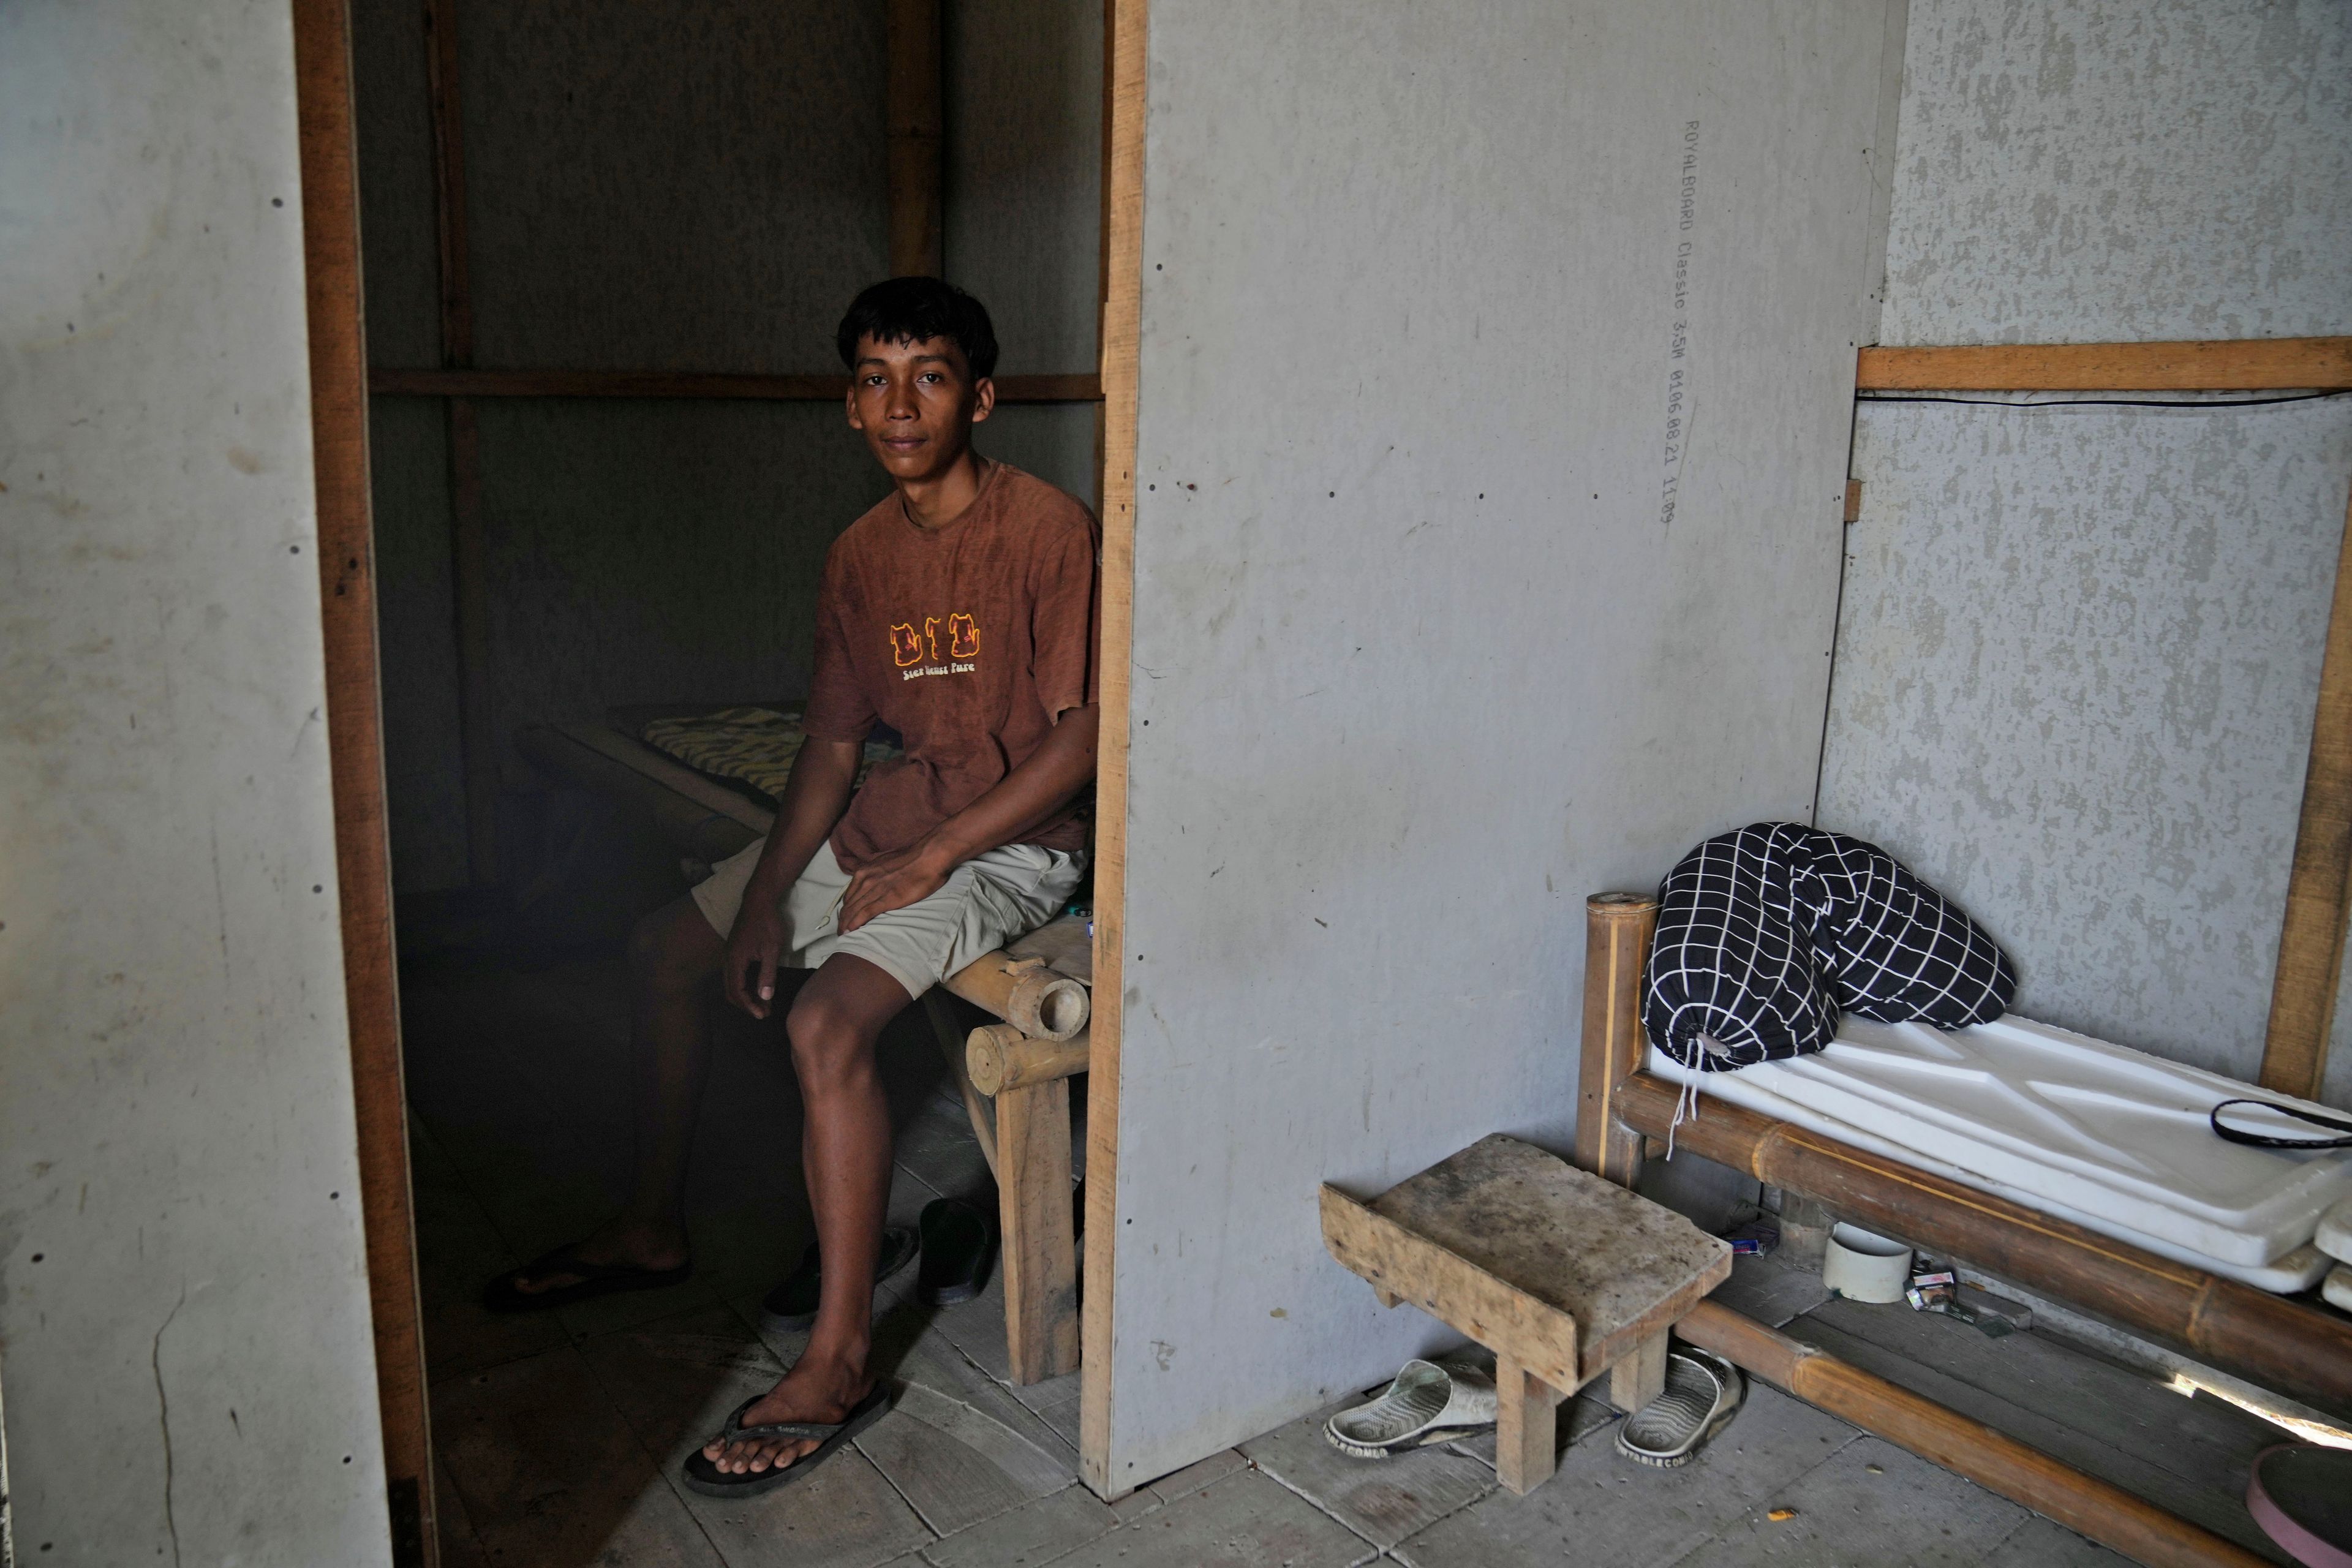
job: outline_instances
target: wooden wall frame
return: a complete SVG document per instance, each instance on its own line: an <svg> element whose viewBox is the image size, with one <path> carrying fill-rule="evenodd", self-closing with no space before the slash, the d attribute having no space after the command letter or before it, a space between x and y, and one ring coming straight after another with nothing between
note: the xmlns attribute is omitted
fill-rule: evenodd
<svg viewBox="0 0 2352 1568"><path fill-rule="evenodd" d="M1105 0L1103 266L1100 332L1102 585L1100 628L1101 707L1096 808L1092 1044L1089 1077L1081 1342L1080 1477L1096 1494L1110 1500L1133 1489L1111 1477L1112 1391L1123 955L1135 536L1135 500L1145 143L1147 0Z"/></svg>
<svg viewBox="0 0 2352 1568"><path fill-rule="evenodd" d="M2189 342L1901 347L1868 346L1858 350L1856 391L2256 391L2287 389L2333 390L2352 387L2352 336Z"/></svg>
<svg viewBox="0 0 2352 1568"><path fill-rule="evenodd" d="M2315 1101L2322 1093L2352 906L2352 497L2348 497L2286 901L2277 951L2273 998L2258 1079L2262 1088ZM1857 355L1856 393L2088 391L2138 392L2327 392L2352 389L2352 336L2122 343L1864 347ZM1848 521L1853 521L1858 482L1850 481Z"/></svg>
<svg viewBox="0 0 2352 1568"><path fill-rule="evenodd" d="M944 276L943 159L945 127L941 0L886 0L886 139L887 167L887 266L891 276Z"/></svg>
<svg viewBox="0 0 2352 1568"><path fill-rule="evenodd" d="M414 1233L396 977L379 684L357 174L348 0L295 0L292 5L323 655L341 925L366 1258L394 1563L434 1568L438 1562L425 1366Z"/></svg>
<svg viewBox="0 0 2352 1568"><path fill-rule="evenodd" d="M462 779L465 797L469 874L476 885L492 885L499 877L497 824L499 742L493 721L496 703L485 526L481 510L478 423L470 398L453 395L445 409L452 521L452 577L459 683ZM424 10L435 180L441 360L444 370L463 371L474 365L474 342L457 0L425 0Z"/></svg>
<svg viewBox="0 0 2352 1568"><path fill-rule="evenodd" d="M615 370L518 370L375 368L368 373L368 391L376 395L473 398L521 397L650 399L654 400L839 401L847 395L848 376ZM1092 373L1003 375L993 378L999 403L1085 403L1101 399L1099 377Z"/></svg>
<svg viewBox="0 0 2352 1568"><path fill-rule="evenodd" d="M2259 1081L2263 1088L2315 1101L2323 1090L2352 905L2352 497L2348 497L2279 946Z"/></svg>

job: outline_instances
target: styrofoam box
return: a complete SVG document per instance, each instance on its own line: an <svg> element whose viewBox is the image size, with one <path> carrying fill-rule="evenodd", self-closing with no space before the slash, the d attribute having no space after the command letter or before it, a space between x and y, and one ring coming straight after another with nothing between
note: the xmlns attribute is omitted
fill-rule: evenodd
<svg viewBox="0 0 2352 1568"><path fill-rule="evenodd" d="M2315 1235L2315 1245L2323 1252L2340 1262L2352 1263L2352 1198L2347 1198L2335 1205L2319 1221Z"/></svg>
<svg viewBox="0 0 2352 1568"><path fill-rule="evenodd" d="M2306 1290L2326 1273L2329 1260L2311 1243L2321 1214L2352 1192L2352 1151L2278 1152L2227 1142L2211 1133L2207 1117L2220 1100L2244 1096L2305 1105L2180 1063L2015 1016L1948 1034L1923 1025L1885 1025L1851 1017L1822 1053L1727 1072L1694 1075L1653 1048L1649 1070L1677 1083L1697 1076L1704 1093L1955 1179L2162 1255L2274 1290Z"/></svg>

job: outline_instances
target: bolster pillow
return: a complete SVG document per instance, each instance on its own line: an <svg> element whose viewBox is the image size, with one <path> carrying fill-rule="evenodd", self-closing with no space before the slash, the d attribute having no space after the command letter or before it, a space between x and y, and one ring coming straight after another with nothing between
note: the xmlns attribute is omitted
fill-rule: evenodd
<svg viewBox="0 0 2352 1568"><path fill-rule="evenodd" d="M1956 905L1874 844L1797 824L1761 823L1709 839L1691 850L1665 879L1643 994L1643 1024L1650 1041L1687 1068L1724 1070L1822 1050L1831 1040L1845 1010L1882 1022L1925 1022L1948 1031L2000 1018L2015 994L2014 969L1999 946Z"/></svg>

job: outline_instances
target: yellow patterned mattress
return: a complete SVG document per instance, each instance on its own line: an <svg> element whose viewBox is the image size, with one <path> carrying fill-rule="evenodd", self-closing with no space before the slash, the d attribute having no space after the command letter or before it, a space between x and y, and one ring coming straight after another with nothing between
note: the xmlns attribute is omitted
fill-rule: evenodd
<svg viewBox="0 0 2352 1568"><path fill-rule="evenodd" d="M646 743L689 766L708 773L741 782L774 799L782 796L793 761L805 738L796 713L759 707L740 707L696 716L656 720L646 724L640 735ZM877 763L900 755L898 748L870 740L866 744L856 781L861 784Z"/></svg>

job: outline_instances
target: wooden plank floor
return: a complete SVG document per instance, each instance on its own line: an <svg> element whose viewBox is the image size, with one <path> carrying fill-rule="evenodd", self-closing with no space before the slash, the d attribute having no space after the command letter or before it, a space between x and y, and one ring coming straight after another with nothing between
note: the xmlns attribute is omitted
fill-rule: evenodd
<svg viewBox="0 0 2352 1568"><path fill-rule="evenodd" d="M625 994L618 961L572 959L539 970L416 966L403 976L420 1245L446 1561L454 1567L970 1568L1037 1564L1239 1568L1554 1564L1569 1560L1696 1568L1760 1562L2093 1566L2122 1559L1798 1402L1764 1388L1700 1462L1665 1473L1629 1465L1612 1450L1614 1414L1587 1399L1563 1410L1560 1475L1524 1499L1496 1488L1491 1436L1372 1464L1344 1459L1321 1440L1319 1411L1107 1505L1076 1484L1076 1378L1008 1386L999 1288L955 1309L924 1310L892 1289L878 1302L877 1351L902 1388L896 1409L814 1475L765 1499L719 1505L676 1485L677 1460L801 1351L801 1336L761 1333L758 1299L797 1258L810 1233L799 1172L799 1104L779 1033L740 1023L723 1028L688 1200L698 1276L685 1286L535 1317L495 1318L476 1300L483 1279L591 1226L616 1204L627 1161ZM1948 1320L1824 1300L1814 1277L1774 1261L1744 1259L1718 1299L2256 1545L2239 1503L2245 1460L2277 1433L2231 1406L2171 1394L2156 1380L2038 1332L1993 1341ZM882 1056L898 1134L891 1215L903 1224L942 1193L993 1202L976 1142L944 1085L929 1026L916 1011L886 1037Z"/></svg>

